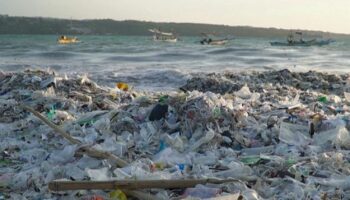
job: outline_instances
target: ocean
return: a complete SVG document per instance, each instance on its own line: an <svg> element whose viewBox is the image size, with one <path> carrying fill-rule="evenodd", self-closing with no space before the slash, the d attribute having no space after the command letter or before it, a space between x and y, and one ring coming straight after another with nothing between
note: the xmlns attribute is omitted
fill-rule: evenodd
<svg viewBox="0 0 350 200"><path fill-rule="evenodd" d="M225 46L215 46L199 45L200 37L181 37L177 43L157 42L150 37L142 36L78 36L80 43L65 45L56 44L57 35L0 35L0 70L9 71L17 71L29 68L51 69L60 73L73 74L87 74L92 79L105 85L112 86L117 82L127 82L137 90L145 90L162 91L173 90L184 84L194 73L206 73L232 71L253 71L287 69L294 71L303 71L314 70L332 72L348 72L350 68L350 39L340 39L327 46L317 47L273 47L268 43L272 41L284 41L286 38L236 38L232 40Z"/></svg>

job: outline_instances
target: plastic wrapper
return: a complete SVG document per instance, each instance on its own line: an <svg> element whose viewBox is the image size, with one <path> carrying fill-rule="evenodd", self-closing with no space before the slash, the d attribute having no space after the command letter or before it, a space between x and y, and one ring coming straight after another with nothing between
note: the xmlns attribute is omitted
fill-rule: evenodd
<svg viewBox="0 0 350 200"><path fill-rule="evenodd" d="M344 124L342 125L340 125L336 126L332 129L320 132L314 140L314 144L316 145L323 146L326 148L327 144L335 147L339 148L344 147L342 148L350 149L350 138L349 131L345 128Z"/></svg>
<svg viewBox="0 0 350 200"><path fill-rule="evenodd" d="M251 97L252 93L250 91L249 87L246 85L242 87L239 91L235 92L235 95L241 98L245 99L249 99Z"/></svg>
<svg viewBox="0 0 350 200"><path fill-rule="evenodd" d="M192 145L190 147L190 151L194 151L200 147L202 145L207 143L213 139L215 135L214 131L212 130L210 130L206 132L206 134Z"/></svg>
<svg viewBox="0 0 350 200"><path fill-rule="evenodd" d="M309 136L309 130L308 126L299 125L297 124L293 124L282 122L280 126L280 128L279 139L284 142L291 145L302 146L303 146L307 145L311 143L311 139Z"/></svg>
<svg viewBox="0 0 350 200"><path fill-rule="evenodd" d="M76 151L77 147L77 145L68 145L70 146L65 146L63 150L61 151L57 151L51 154L49 160L50 162L59 164L63 164L68 162L72 160Z"/></svg>
<svg viewBox="0 0 350 200"><path fill-rule="evenodd" d="M189 155L182 154L171 148L167 148L165 149L154 156L153 159L154 162L160 162L171 165L175 165L179 163L184 164L191 164L191 160L188 157Z"/></svg>
<svg viewBox="0 0 350 200"><path fill-rule="evenodd" d="M221 193L221 190L216 188L212 188L201 185L198 185L194 188L187 188L184 193L183 196L186 197L196 197L201 199L205 199L217 196Z"/></svg>
<svg viewBox="0 0 350 200"><path fill-rule="evenodd" d="M94 169L90 169L86 168L85 171L92 181L93 180L100 181L104 180L108 180L110 179L109 170L107 167L103 167L105 168Z"/></svg>

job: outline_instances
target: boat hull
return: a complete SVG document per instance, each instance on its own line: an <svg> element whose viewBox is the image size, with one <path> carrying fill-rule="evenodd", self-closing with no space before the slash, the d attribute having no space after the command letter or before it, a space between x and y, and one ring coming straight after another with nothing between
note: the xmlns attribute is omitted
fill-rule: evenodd
<svg viewBox="0 0 350 200"><path fill-rule="evenodd" d="M324 40L320 41L310 40L312 41L298 42L289 43L285 42L270 42L271 46L300 46L304 47L311 46L322 46L330 44L333 41L331 40Z"/></svg>
<svg viewBox="0 0 350 200"><path fill-rule="evenodd" d="M166 42L170 42L173 43L177 42L178 39L177 38L169 39L160 39L154 38L154 41Z"/></svg>
<svg viewBox="0 0 350 200"><path fill-rule="evenodd" d="M229 41L227 40L220 40L218 41L213 41L208 44L210 45L224 45Z"/></svg>
<svg viewBox="0 0 350 200"><path fill-rule="evenodd" d="M150 29L149 31L153 33L154 33L153 38L154 41L166 42L170 42L172 43L177 42L178 38L172 33L168 32L162 32L156 29Z"/></svg>
<svg viewBox="0 0 350 200"><path fill-rule="evenodd" d="M69 38L65 39L58 39L58 43L61 44L66 44L77 43L78 42L77 38Z"/></svg>
<svg viewBox="0 0 350 200"><path fill-rule="evenodd" d="M210 41L202 40L200 43L203 45L224 45L229 41L227 40L214 40Z"/></svg>

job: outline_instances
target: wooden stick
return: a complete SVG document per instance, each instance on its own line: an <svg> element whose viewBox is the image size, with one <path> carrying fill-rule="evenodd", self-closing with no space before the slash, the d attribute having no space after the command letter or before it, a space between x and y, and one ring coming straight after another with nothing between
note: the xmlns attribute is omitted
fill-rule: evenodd
<svg viewBox="0 0 350 200"><path fill-rule="evenodd" d="M124 180L102 181L61 181L57 180L49 183L49 189L53 191L79 190L109 190L120 189L125 190L123 189L130 190L141 189L160 188L167 189L182 188L193 187L198 184L205 184L210 183L215 184L219 184L231 182L236 182L240 180L234 179L186 179L184 180Z"/></svg>
<svg viewBox="0 0 350 200"><path fill-rule="evenodd" d="M47 119L41 114L30 107L23 105L21 105L21 107L30 112L38 118L43 122L54 130L71 143L74 144L82 145L82 142L74 138L67 132L62 129ZM90 147L84 146L80 149L82 149L84 153L85 153L91 157L102 159L107 159L113 162L117 165L121 167L124 167L128 165L128 163L111 153L95 149Z"/></svg>
<svg viewBox="0 0 350 200"><path fill-rule="evenodd" d="M33 114L54 130L71 143L74 144L82 145L81 141L77 140L70 136L70 134L63 130L59 127L48 120L42 115L41 114L30 107L24 105L20 105L22 108L32 113ZM108 159L116 163L118 166L123 167L127 166L128 164L127 162L123 160L111 153L102 151L87 147L82 147L83 152L90 156L91 157L102 159ZM159 200L159 198L154 195L150 194L140 191L125 191L127 195L133 196L139 199L144 200Z"/></svg>
<svg viewBox="0 0 350 200"><path fill-rule="evenodd" d="M232 194L218 197L214 197L206 200L236 200L243 199L242 195L239 193L235 193L237 194Z"/></svg>
<svg viewBox="0 0 350 200"><path fill-rule="evenodd" d="M66 139L71 143L73 144L77 144L81 145L82 143L78 140L72 137L66 132L58 127L58 126L51 122L46 118L38 112L33 109L33 108L23 105L20 106L33 114L47 125L53 129Z"/></svg>

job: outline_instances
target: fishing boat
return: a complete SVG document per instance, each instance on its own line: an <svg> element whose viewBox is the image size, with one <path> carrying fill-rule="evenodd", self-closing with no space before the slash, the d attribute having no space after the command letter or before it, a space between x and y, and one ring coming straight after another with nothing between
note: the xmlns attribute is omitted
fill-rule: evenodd
<svg viewBox="0 0 350 200"><path fill-rule="evenodd" d="M205 45L226 45L224 44L228 43L229 39L226 38L222 39L213 39L212 40L213 36L212 34L201 34L205 37L200 41L200 44Z"/></svg>
<svg viewBox="0 0 350 200"><path fill-rule="evenodd" d="M226 39L222 39L214 40L210 38L205 38L199 42L203 45L207 45L205 44L210 45L224 45L229 41Z"/></svg>
<svg viewBox="0 0 350 200"><path fill-rule="evenodd" d="M294 35L294 34L289 34L286 42L270 42L271 46L300 46L304 47L311 46L322 46L327 45L335 41L332 39L327 39L317 40L319 39L304 40L302 37L302 32L296 32L295 31L295 35L299 35L299 39L296 39Z"/></svg>
<svg viewBox="0 0 350 200"><path fill-rule="evenodd" d="M68 37L63 35L59 37L57 41L59 44L64 44L77 43L79 40L75 37Z"/></svg>
<svg viewBox="0 0 350 200"><path fill-rule="evenodd" d="M150 32L154 33L153 37L154 41L158 41L173 42L177 42L178 38L176 37L174 33L168 32L163 32L159 30L161 29L149 29Z"/></svg>

